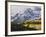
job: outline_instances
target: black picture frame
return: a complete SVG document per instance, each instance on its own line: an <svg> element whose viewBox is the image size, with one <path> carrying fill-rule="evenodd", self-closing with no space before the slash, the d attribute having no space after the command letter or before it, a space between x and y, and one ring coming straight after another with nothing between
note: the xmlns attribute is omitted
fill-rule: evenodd
<svg viewBox="0 0 46 37"><path fill-rule="evenodd" d="M45 34L45 3L43 2L33 2L21 1L5 1L5 36L19 36L30 35L36 35ZM43 13L44 17L43 16L44 20L44 32L42 33L30 34L25 34L13 35L8 35L8 29L7 31L8 27L7 28L8 24L8 13L7 15L8 11L7 10L8 2L15 2L26 3L32 3L39 4L43 4L44 8L44 15Z"/></svg>

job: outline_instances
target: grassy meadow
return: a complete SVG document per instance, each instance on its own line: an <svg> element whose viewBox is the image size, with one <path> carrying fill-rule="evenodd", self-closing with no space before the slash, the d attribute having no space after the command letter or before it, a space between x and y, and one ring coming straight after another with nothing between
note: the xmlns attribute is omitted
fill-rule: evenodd
<svg viewBox="0 0 46 37"><path fill-rule="evenodd" d="M27 20L22 23L20 24L17 24L13 22L11 22L11 31L22 31L33 30L41 30L41 20Z"/></svg>

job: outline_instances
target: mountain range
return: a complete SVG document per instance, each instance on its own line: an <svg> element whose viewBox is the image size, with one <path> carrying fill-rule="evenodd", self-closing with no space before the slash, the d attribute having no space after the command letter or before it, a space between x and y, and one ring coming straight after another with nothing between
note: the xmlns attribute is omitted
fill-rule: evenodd
<svg viewBox="0 0 46 37"><path fill-rule="evenodd" d="M37 20L41 17L40 10L41 9L37 8L34 10L30 9L32 8L27 8L22 14L18 13L14 16L11 16L11 21L14 22L19 23L17 24L24 22L26 20L33 20L37 19Z"/></svg>

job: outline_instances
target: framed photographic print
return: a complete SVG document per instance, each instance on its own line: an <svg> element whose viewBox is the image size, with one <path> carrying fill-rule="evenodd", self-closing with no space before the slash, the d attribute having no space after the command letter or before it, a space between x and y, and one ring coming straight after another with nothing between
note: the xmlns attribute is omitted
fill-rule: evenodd
<svg viewBox="0 0 46 37"><path fill-rule="evenodd" d="M45 34L45 3L43 2L28 2L24 1L26 2L22 1L6 1L6 7L5 5L6 9L5 12L6 10L5 16L6 16L5 29L5 35L34 35L41 34Z"/></svg>

